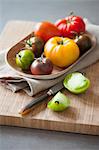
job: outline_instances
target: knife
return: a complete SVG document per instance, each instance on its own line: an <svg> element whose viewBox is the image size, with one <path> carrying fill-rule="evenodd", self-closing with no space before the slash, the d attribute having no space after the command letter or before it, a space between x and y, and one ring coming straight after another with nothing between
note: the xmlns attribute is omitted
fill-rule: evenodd
<svg viewBox="0 0 99 150"><path fill-rule="evenodd" d="M34 99L30 101L32 102L29 103L21 109L22 110L18 112L20 113L18 114L25 115L31 111L34 105L35 105L43 101L48 97L52 95L54 95L59 91L64 88L63 84L64 83L60 82L58 83L48 90L48 92L39 97L38 97Z"/></svg>

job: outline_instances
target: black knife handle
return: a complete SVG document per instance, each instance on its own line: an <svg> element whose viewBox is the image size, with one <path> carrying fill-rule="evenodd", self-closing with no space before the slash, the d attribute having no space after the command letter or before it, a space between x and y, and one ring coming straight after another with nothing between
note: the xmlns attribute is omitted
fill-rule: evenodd
<svg viewBox="0 0 99 150"><path fill-rule="evenodd" d="M46 93L41 96L32 100L30 100L32 101L28 103L30 104L28 104L22 108L20 112L18 112L22 115L24 115L30 112L33 106L45 100L49 95Z"/></svg>

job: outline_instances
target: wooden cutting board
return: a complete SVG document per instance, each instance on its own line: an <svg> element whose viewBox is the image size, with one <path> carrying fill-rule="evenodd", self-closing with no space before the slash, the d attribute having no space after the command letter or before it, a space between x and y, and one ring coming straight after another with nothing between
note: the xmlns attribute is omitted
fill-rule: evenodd
<svg viewBox="0 0 99 150"><path fill-rule="evenodd" d="M6 89L0 85L0 124L3 125L7 125L23 127L35 128L53 130L71 132L90 134L99 135L99 62L97 62L97 63L85 69L84 72L86 72L86 76L91 80L91 86L87 92L85 94L77 95L72 94L65 90L62 91L71 99L71 107L66 110L66 111L58 113L54 112L53 112L47 108L46 109L47 100L41 104L34 107L33 111L28 115L23 117L22 116L18 114L18 112L21 108L23 106L29 102L29 101L34 98L28 96L22 91L21 91L17 93L12 93L10 90ZM6 26L1 34L0 39L0 50L4 50L4 49L12 46L16 43L22 39L33 30L34 24L31 22L11 21L6 25Z"/></svg>

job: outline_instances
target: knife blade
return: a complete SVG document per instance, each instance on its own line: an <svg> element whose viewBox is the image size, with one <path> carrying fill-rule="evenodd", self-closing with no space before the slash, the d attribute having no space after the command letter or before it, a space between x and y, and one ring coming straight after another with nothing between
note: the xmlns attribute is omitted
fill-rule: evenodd
<svg viewBox="0 0 99 150"><path fill-rule="evenodd" d="M58 83L49 89L46 93L41 96L34 99L29 102L31 103L29 103L21 109L22 110L18 112L20 113L18 114L25 115L31 111L34 105L35 105L43 101L48 97L52 95L54 95L59 91L64 88L63 84L64 83L60 82Z"/></svg>

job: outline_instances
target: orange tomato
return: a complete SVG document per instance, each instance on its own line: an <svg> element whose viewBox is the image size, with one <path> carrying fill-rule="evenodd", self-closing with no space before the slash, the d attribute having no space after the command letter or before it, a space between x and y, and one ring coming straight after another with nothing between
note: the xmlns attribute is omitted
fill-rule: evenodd
<svg viewBox="0 0 99 150"><path fill-rule="evenodd" d="M77 45L72 39L60 37L54 37L50 39L49 39L45 45L44 49L44 53L46 57L50 59L54 65L61 67L66 67L70 65L75 62L78 58L80 53L79 47Z"/></svg>
<svg viewBox="0 0 99 150"><path fill-rule="evenodd" d="M49 39L55 36L60 36L61 35L59 29L53 24L49 22L41 22L37 24L34 32L35 36L37 36L41 38L44 42L48 41Z"/></svg>

